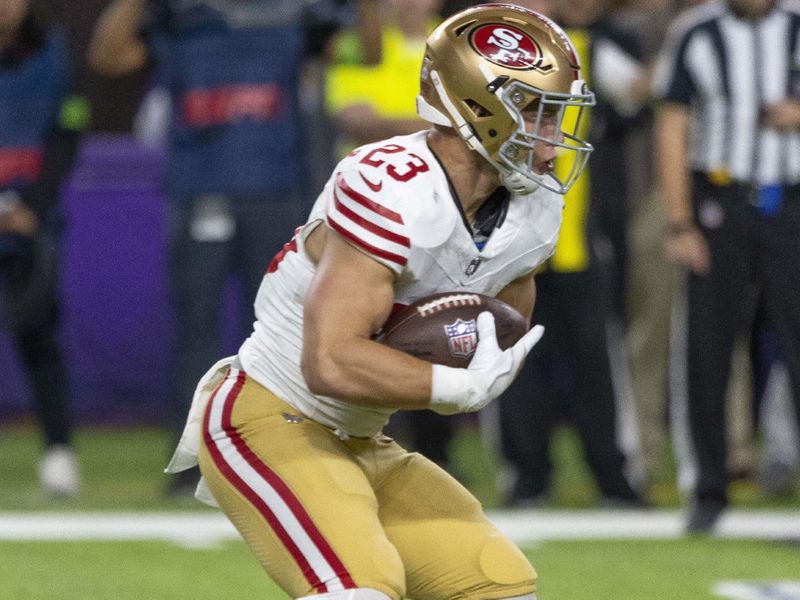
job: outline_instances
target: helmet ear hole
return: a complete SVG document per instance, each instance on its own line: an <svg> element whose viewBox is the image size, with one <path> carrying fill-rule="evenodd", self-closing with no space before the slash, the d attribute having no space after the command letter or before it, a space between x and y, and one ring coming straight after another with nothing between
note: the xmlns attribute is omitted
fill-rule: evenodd
<svg viewBox="0 0 800 600"><path fill-rule="evenodd" d="M479 118L492 117L494 114L485 107L479 103L472 99L466 99L464 102L474 115L475 117Z"/></svg>

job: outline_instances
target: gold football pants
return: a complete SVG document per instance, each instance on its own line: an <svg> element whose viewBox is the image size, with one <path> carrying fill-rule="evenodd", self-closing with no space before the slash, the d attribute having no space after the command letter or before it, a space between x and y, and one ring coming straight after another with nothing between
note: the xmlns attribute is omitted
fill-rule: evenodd
<svg viewBox="0 0 800 600"><path fill-rule="evenodd" d="M216 500L254 552L268 574L293 598L351 588L374 588L397 600L407 596L416 600L484 600L514 597L534 592L536 573L521 552L486 519L477 500L451 476L421 455L407 452L389 437L340 439L329 429L305 417L237 368L230 368L205 410L200 458L200 467Z"/></svg>

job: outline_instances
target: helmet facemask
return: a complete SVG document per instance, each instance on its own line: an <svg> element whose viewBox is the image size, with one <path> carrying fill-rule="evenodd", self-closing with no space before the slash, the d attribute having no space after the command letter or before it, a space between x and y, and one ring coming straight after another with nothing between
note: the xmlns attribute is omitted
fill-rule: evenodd
<svg viewBox="0 0 800 600"><path fill-rule="evenodd" d="M500 147L496 157L501 166L501 177L516 180L520 177L533 181L537 185L560 194L566 193L583 171L593 146L579 136L584 110L594 104L594 95L581 89L583 82L577 81L575 87L578 93L568 94L549 92L515 81L497 91L503 104L516 123L516 129ZM555 170L537 174L535 162L537 158L535 150L538 143L556 147L557 153ZM504 170L511 171L507 175Z"/></svg>

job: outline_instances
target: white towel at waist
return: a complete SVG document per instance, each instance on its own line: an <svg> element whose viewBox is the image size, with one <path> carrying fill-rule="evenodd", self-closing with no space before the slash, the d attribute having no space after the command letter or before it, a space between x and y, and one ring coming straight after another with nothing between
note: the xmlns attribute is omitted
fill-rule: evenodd
<svg viewBox="0 0 800 600"><path fill-rule="evenodd" d="M212 366L200 380L195 390L185 426L175 451L169 463L165 469L165 473L177 473L198 465L198 456L200 444L202 422L206 407L213 393L225 376L229 368L234 362L236 356L230 356L222 359ZM202 502L212 506L219 506L207 486L202 476L195 492L195 497Z"/></svg>

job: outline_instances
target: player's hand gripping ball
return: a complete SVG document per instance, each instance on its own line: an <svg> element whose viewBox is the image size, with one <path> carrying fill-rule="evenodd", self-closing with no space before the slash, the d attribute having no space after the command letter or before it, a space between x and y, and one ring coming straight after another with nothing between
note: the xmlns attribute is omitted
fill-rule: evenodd
<svg viewBox="0 0 800 600"><path fill-rule="evenodd" d="M431 295L414 302L391 316L377 334L376 339L389 346L430 362L460 368L467 367L475 351L478 342L477 315L484 311L489 311L494 315L498 344L503 351L518 341L527 331L527 321L515 308L493 297L475 293L448 292Z"/></svg>

